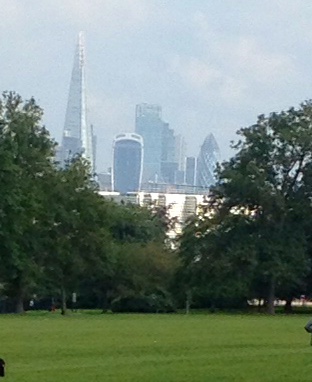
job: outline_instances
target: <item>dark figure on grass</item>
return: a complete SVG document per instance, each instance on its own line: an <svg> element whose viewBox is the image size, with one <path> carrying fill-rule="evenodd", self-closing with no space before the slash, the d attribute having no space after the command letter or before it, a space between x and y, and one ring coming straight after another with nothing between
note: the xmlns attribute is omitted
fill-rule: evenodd
<svg viewBox="0 0 312 382"><path fill-rule="evenodd" d="M311 320L304 326L306 327L304 327L307 332L311 334L310 345L312 345L312 320Z"/></svg>
<svg viewBox="0 0 312 382"><path fill-rule="evenodd" d="M1 357L0 359L0 377L4 377L5 375L5 362Z"/></svg>

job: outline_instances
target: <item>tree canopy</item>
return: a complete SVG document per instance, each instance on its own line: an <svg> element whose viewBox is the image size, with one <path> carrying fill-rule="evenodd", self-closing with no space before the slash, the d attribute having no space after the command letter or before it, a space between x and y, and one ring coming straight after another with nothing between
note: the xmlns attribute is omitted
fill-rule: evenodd
<svg viewBox="0 0 312 382"><path fill-rule="evenodd" d="M279 113L273 113L268 116L261 115L254 125L237 131L240 139L233 147L237 152L230 160L223 163L217 170L217 183L211 190L207 203L199 217L191 221L184 231L181 240L181 255L186 265L183 270L191 268L191 273L198 271L200 275L193 284L197 285L199 280L205 279L205 285L209 285L216 297L221 290L227 294L238 293L247 298L265 298L268 304L268 311L274 314L274 300L279 292L295 289L302 282L310 267L310 236L309 227L311 210L312 125L312 102L306 102L298 109L293 108Z"/></svg>

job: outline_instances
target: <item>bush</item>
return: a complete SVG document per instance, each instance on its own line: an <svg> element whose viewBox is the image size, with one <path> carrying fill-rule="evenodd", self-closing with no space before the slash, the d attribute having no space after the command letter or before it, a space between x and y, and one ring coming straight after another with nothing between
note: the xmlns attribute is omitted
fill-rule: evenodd
<svg viewBox="0 0 312 382"><path fill-rule="evenodd" d="M129 313L170 313L175 311L175 310L169 298L162 294L155 293L150 295L129 296L121 297L116 299L112 302L111 307L112 312Z"/></svg>
<svg viewBox="0 0 312 382"><path fill-rule="evenodd" d="M127 312L132 313L151 313L155 312L147 296L127 296L125 297L121 297L116 299L112 302L111 307L112 312L116 312L125 313Z"/></svg>

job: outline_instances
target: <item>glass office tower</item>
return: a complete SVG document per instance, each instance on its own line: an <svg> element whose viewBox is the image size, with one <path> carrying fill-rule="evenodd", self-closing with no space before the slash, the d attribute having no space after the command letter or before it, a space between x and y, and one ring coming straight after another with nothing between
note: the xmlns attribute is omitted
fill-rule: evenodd
<svg viewBox="0 0 312 382"><path fill-rule="evenodd" d="M112 183L112 189L121 193L134 192L140 191L142 176L143 152L143 142L142 137L137 134L131 133L122 133L124 134L119 134L115 137L113 145L113 160Z"/></svg>
<svg viewBox="0 0 312 382"><path fill-rule="evenodd" d="M143 178L143 182L147 182L151 181L156 183L160 180L161 174L162 150L164 123L161 118L161 106L143 103L136 106L136 112L135 129L136 133L142 136L144 144Z"/></svg>

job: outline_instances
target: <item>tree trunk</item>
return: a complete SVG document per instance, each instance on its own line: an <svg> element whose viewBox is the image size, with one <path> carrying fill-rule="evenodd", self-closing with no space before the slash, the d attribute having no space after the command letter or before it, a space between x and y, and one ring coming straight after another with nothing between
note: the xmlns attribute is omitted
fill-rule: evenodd
<svg viewBox="0 0 312 382"><path fill-rule="evenodd" d="M64 287L62 287L61 292L61 314L64 315L65 315L67 311L66 298L66 292Z"/></svg>
<svg viewBox="0 0 312 382"><path fill-rule="evenodd" d="M286 314L289 314L293 312L292 309L292 298L288 298L286 299L286 303L284 309L284 310Z"/></svg>
<svg viewBox="0 0 312 382"><path fill-rule="evenodd" d="M275 307L274 303L275 299L275 281L273 277L272 277L269 283L268 300L267 309L267 313L271 315L274 315L275 313Z"/></svg>
<svg viewBox="0 0 312 382"><path fill-rule="evenodd" d="M19 314L24 313L23 296L23 292L21 291L19 291L17 296L16 297L15 312Z"/></svg>
<svg viewBox="0 0 312 382"><path fill-rule="evenodd" d="M103 295L101 303L102 309L102 313L106 313L108 311L109 307L109 303L108 292L105 292Z"/></svg>
<svg viewBox="0 0 312 382"><path fill-rule="evenodd" d="M189 314L190 313L191 303L191 290L188 290L186 293L186 314Z"/></svg>
<svg viewBox="0 0 312 382"><path fill-rule="evenodd" d="M262 302L262 298L259 298L258 301L257 310L259 314L261 312Z"/></svg>
<svg viewBox="0 0 312 382"><path fill-rule="evenodd" d="M25 293L24 294L23 279L23 275L20 271L16 280L15 289L16 294L15 295L15 312L19 314L24 313L24 306L23 302Z"/></svg>

